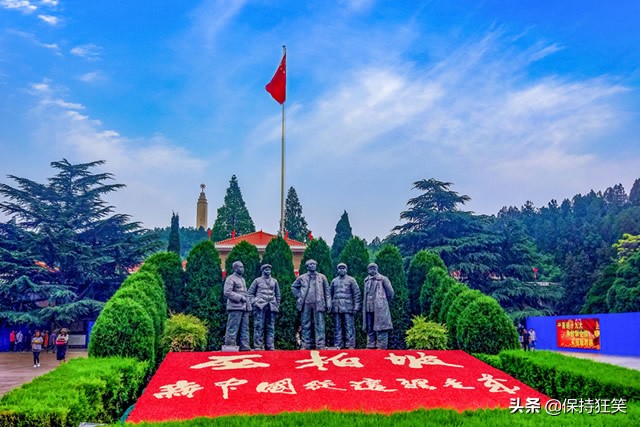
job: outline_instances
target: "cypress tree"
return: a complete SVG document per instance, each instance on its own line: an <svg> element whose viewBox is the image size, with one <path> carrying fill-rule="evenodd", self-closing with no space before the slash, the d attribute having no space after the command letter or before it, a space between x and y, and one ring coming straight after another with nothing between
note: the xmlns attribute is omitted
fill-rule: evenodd
<svg viewBox="0 0 640 427"><path fill-rule="evenodd" d="M334 275L334 271L332 263L330 248L323 238L315 238L310 242L308 243L302 258L299 273L303 274L307 272L305 263L310 259L314 259L318 264L317 271L327 276L328 280L331 281L331 279Z"/></svg>
<svg viewBox="0 0 640 427"><path fill-rule="evenodd" d="M295 299L291 290L291 285L295 280L292 253L289 246L282 237L277 237L270 241L265 250L262 261L264 263L272 265L272 277L278 281L281 293L281 298L280 311L276 319L275 332L275 343L276 349L297 349L295 335L300 322Z"/></svg>
<svg viewBox="0 0 640 427"><path fill-rule="evenodd" d="M364 295L364 279L367 274L367 266L369 262L369 254L365 241L355 236L348 240L338 259L338 263L343 262L348 265L348 274L356 280L360 288L361 295ZM366 344L366 336L362 328L362 315L358 314L355 319L356 335L356 346L359 348L364 348Z"/></svg>
<svg viewBox="0 0 640 427"><path fill-rule="evenodd" d="M289 188L285 203L285 209L284 228L288 233L288 237L295 240L302 241L306 239L309 232L306 221L302 213L302 207L301 205L294 187Z"/></svg>
<svg viewBox="0 0 640 427"><path fill-rule="evenodd" d="M334 264L338 264L338 259L345 246L349 240L353 237L352 230L346 210L345 210L342 215L336 226L335 231L336 233L333 240L331 251L332 258L334 262Z"/></svg>
<svg viewBox="0 0 640 427"><path fill-rule="evenodd" d="M169 235L169 240L168 247L167 251L177 253L180 257L181 249L180 235L179 222L179 217L176 213L172 213L170 234Z"/></svg>
<svg viewBox="0 0 640 427"><path fill-rule="evenodd" d="M420 309L421 305L420 301L421 291L427 275L431 268L438 267L446 270L446 266L437 253L426 250L421 250L415 254L410 263L407 275L408 288L409 294L410 314L413 316L421 314L428 314L428 310L431 305L431 295L427 293L424 295L425 300L423 306L428 308L426 312Z"/></svg>
<svg viewBox="0 0 640 427"><path fill-rule="evenodd" d="M230 181L229 187L227 188L223 204L217 211L217 216L212 231L212 240L215 242L230 238L232 231L236 231L237 235L244 235L255 231L255 226L243 199L242 194L236 177L234 174Z"/></svg>
<svg viewBox="0 0 640 427"><path fill-rule="evenodd" d="M376 256L376 262L378 266L380 274L387 276L391 283L394 290L394 297L390 305L390 312L393 325L393 329L389 336L389 347L395 349L406 349L405 337L410 325L409 307L407 281L403 268L403 261L399 249L392 245L388 244L383 246Z"/></svg>
<svg viewBox="0 0 640 427"><path fill-rule="evenodd" d="M232 266L235 261L241 261L245 267L244 277L247 283L247 289L255 278L261 275L260 266L261 265L259 253L257 247L246 241L242 241L234 246L226 258L225 263L225 270L227 274L233 273L233 268Z"/></svg>
<svg viewBox="0 0 640 427"><path fill-rule="evenodd" d="M226 326L226 307L224 303L220 257L212 241L202 241L193 247L187 258L186 274L186 303L185 312L195 316L207 323L209 336L208 343L208 349L219 349L222 344Z"/></svg>
<svg viewBox="0 0 640 427"><path fill-rule="evenodd" d="M150 270L158 273L162 278L166 295L166 301L169 311L176 313L184 311L186 306L185 283L185 276L180 257L173 252L158 252L147 259L139 271L141 272Z"/></svg>
<svg viewBox="0 0 640 427"><path fill-rule="evenodd" d="M634 206L640 206L640 178L639 178L634 181L634 182L630 191L629 196L629 202Z"/></svg>

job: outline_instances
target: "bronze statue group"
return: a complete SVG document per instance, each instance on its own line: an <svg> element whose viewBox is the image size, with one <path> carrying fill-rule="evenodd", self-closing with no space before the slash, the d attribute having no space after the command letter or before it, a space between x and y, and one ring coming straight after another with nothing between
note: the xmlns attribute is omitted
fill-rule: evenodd
<svg viewBox="0 0 640 427"><path fill-rule="evenodd" d="M356 280L347 274L347 265L343 263L338 264L336 277L329 283L326 276L317 271L317 262L311 259L306 262L307 272L299 276L291 286L291 291L296 299L296 306L301 316L301 348L308 350L312 348L312 322L316 350L325 349L325 313L332 314L334 321L334 347L354 349L356 340L355 317L361 310L363 318L363 328L367 335L366 349L386 349L388 345L388 337L392 327L390 304L395 292L388 278L378 272L378 267L374 262L367 266L368 275L364 282L364 292L362 296ZM227 299L227 307L228 316L223 350L235 350L246 351L251 350L249 343L249 314L253 311L254 321L254 350L274 350L275 319L280 307L281 295L278 281L271 276L272 268L268 263L261 266L261 276L255 279L248 289L244 277L244 266L239 260L233 264L233 273L226 278L224 285L224 295Z"/></svg>

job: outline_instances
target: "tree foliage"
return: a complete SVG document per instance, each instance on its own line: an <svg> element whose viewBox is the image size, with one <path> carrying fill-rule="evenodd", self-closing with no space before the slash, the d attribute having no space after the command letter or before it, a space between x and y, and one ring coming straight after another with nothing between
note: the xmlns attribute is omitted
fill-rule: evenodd
<svg viewBox="0 0 640 427"><path fill-rule="evenodd" d="M163 280L166 296L166 303L169 311L176 313L184 311L186 307L185 276L180 258L175 252L158 252L147 258L139 271L142 272L148 271L158 273Z"/></svg>
<svg viewBox="0 0 640 427"><path fill-rule="evenodd" d="M300 322L295 299L291 290L291 285L295 280L295 275L293 265L293 257L289 246L282 237L277 237L270 241L265 250L262 262L268 264L272 265L272 277L278 280L281 292L281 300L280 311L276 319L275 332L275 345L277 349L297 349L296 345L295 334Z"/></svg>
<svg viewBox="0 0 640 427"><path fill-rule="evenodd" d="M294 187L290 187L288 191L285 203L285 208L284 227L287 232L289 238L300 241L305 241L309 232L308 225L303 215L301 205L296 191Z"/></svg>
<svg viewBox="0 0 640 427"><path fill-rule="evenodd" d="M407 274L407 279L409 292L410 312L412 316L425 312L420 309L421 305L420 297L422 288L428 273L434 267L438 267L446 270L446 266L437 253L425 250L420 250L412 257ZM423 306L430 308L431 302L431 295L425 292Z"/></svg>
<svg viewBox="0 0 640 427"><path fill-rule="evenodd" d="M187 258L186 273L186 302L185 313L193 315L207 323L209 334L208 349L219 349L222 345L226 324L226 314L223 293L222 282L221 261L218 253L212 241L203 241L194 246Z"/></svg>
<svg viewBox="0 0 640 427"><path fill-rule="evenodd" d="M233 231L235 230L237 235L243 235L256 231L254 223L245 204L236 176L234 174L231 179L224 198L224 203L217 211L217 216L212 231L212 240L216 242L230 238Z"/></svg>
<svg viewBox="0 0 640 427"><path fill-rule="evenodd" d="M396 349L406 349L405 339L407 331L410 326L410 320L407 281L403 268L403 264L402 257L398 248L386 243L378 253L375 261L378 266L378 271L383 275L388 277L394 290L394 297L389 306L393 325L393 329L389 335L389 347Z"/></svg>
<svg viewBox="0 0 640 427"><path fill-rule="evenodd" d="M348 214L345 209L336 225L335 232L336 233L333 240L331 249L331 253L334 264L338 264L338 259L345 246L349 240L353 237L352 230L349 220Z"/></svg>
<svg viewBox="0 0 640 427"><path fill-rule="evenodd" d="M8 223L0 223L0 294L12 296L0 302L0 317L14 323L67 325L74 320L96 315L106 300L112 295L131 269L140 263L155 246L154 241L144 234L139 222L131 222L128 215L114 213L115 208L104 201L103 197L124 187L123 184L109 183L113 178L113 174L93 172L104 160L74 165L65 159L50 163L57 173L44 184L9 174L16 185L0 184L0 210L9 217Z"/></svg>
<svg viewBox="0 0 640 427"><path fill-rule="evenodd" d="M317 271L327 276L327 277L330 282L335 273L332 262L330 249L324 238L313 238L308 244L303 254L299 271L299 274L303 274L307 272L306 263L309 259L314 259L318 264Z"/></svg>
<svg viewBox="0 0 640 427"><path fill-rule="evenodd" d="M259 252L256 246L242 240L240 243L236 244L227 256L225 260L225 270L227 274L233 273L233 268L232 266L235 261L241 261L243 264L245 269L244 276L247 282L247 288L253 280L261 274L260 267L261 264L260 259Z"/></svg>
<svg viewBox="0 0 640 427"><path fill-rule="evenodd" d="M169 238L168 247L167 251L177 253L180 257L181 249L179 219L178 215L172 212L171 224Z"/></svg>
<svg viewBox="0 0 640 427"><path fill-rule="evenodd" d="M349 276L350 275L355 278L359 285L362 287L367 273L367 266L369 263L369 254L365 241L356 236L355 236L348 240L338 259L338 263L345 263L348 267Z"/></svg>

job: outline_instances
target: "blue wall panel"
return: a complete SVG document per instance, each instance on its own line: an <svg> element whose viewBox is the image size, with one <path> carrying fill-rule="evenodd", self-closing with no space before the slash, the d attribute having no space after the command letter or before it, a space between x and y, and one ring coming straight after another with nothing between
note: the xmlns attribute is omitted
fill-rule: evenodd
<svg viewBox="0 0 640 427"><path fill-rule="evenodd" d="M532 328L536 331L537 339L537 349L563 351L606 354L615 355L640 356L640 311L630 313L600 314L537 317L527 318L527 329ZM598 318L600 323L601 343L601 350L570 349L557 346L556 325L556 320L581 319Z"/></svg>

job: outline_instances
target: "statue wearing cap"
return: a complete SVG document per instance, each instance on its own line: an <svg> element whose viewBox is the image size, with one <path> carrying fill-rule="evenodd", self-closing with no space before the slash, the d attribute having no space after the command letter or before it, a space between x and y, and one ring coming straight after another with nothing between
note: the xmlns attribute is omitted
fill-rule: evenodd
<svg viewBox="0 0 640 427"><path fill-rule="evenodd" d="M364 283L363 314L363 328L367 334L367 343L366 347L369 349L387 349L389 331L392 330L392 323L389 306L394 295L394 290L388 278L378 272L378 266L374 263L370 263L367 268L368 274Z"/></svg>
<svg viewBox="0 0 640 427"><path fill-rule="evenodd" d="M345 348L345 340L343 340L343 326L346 338L346 347L350 349L355 348L356 335L355 328L354 315L360 310L361 300L361 292L355 279L351 276L347 275L347 265L344 263L339 263L337 267L338 276L331 281L330 288L330 292L332 304L331 310L334 321L334 346L338 348Z"/></svg>
<svg viewBox="0 0 640 427"><path fill-rule="evenodd" d="M266 350L274 350L275 319L278 312L281 300L280 288L277 280L271 277L272 267L270 264L263 264L261 268L262 275L254 280L249 288L248 293L252 300L254 323L254 350L265 350L264 330L266 325Z"/></svg>
<svg viewBox="0 0 640 427"><path fill-rule="evenodd" d="M311 258L304 264L307 268L307 272L299 276L291 286L291 289L296 299L296 307L301 313L301 339L302 349L311 350L311 323L313 318L315 336L316 349L320 350L325 348L325 321L324 316L325 312L331 308L331 297L329 291L329 284L326 276L317 271L317 262Z"/></svg>
<svg viewBox="0 0 640 427"><path fill-rule="evenodd" d="M249 315L251 308L245 280L243 277L244 267L242 262L237 261L232 264L234 270L232 274L228 275L225 281L223 289L223 293L227 300L227 308L228 315L223 351L228 351L237 350L237 341L239 335L239 351L246 351L251 350L249 343Z"/></svg>

